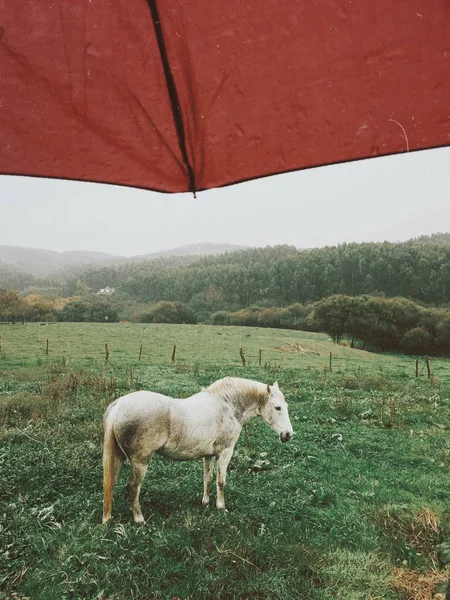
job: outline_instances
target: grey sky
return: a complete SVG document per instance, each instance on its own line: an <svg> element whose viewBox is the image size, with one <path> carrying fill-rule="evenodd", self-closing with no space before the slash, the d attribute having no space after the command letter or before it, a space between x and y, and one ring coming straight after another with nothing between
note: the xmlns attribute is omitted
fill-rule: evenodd
<svg viewBox="0 0 450 600"><path fill-rule="evenodd" d="M198 242L225 242L255 246L289 244L305 248L355 241L400 241L423 234L450 230L450 147L321 168L263 179L235 186L200 193L196 200L190 194L168 195L114 186L5 176L0 176L0 243L56 250L93 250L131 256Z"/></svg>

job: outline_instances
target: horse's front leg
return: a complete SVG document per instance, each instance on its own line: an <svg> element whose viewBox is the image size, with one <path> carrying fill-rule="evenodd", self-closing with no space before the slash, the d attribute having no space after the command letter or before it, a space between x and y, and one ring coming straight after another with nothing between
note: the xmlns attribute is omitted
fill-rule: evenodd
<svg viewBox="0 0 450 600"><path fill-rule="evenodd" d="M202 503L203 506L208 506L210 502L210 487L213 477L213 464L214 456L205 456L203 460L203 472L204 476L203 483L204 483Z"/></svg>
<svg viewBox="0 0 450 600"><path fill-rule="evenodd" d="M227 448L222 451L217 460L217 492L216 507L219 509L225 509L224 489L226 480L227 468L233 453L234 445Z"/></svg>

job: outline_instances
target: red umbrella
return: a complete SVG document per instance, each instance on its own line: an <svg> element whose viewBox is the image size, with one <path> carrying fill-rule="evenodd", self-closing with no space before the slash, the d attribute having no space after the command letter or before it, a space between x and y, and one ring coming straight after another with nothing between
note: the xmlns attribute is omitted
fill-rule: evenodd
<svg viewBox="0 0 450 600"><path fill-rule="evenodd" d="M258 2L203 0L25 0L18 2L0 0L0 173L122 184L169 192L201 190L273 174L337 162L449 145L450 139L450 0L266 0Z"/></svg>

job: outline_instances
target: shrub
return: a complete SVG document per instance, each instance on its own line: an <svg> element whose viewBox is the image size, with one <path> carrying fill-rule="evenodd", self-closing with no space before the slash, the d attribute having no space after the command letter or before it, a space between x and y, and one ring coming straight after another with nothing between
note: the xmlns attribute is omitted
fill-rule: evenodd
<svg viewBox="0 0 450 600"><path fill-rule="evenodd" d="M230 323L230 315L228 312L224 311L218 311L213 314L211 318L211 321L213 325L229 325Z"/></svg>
<svg viewBox="0 0 450 600"><path fill-rule="evenodd" d="M184 304L178 301L172 302L166 301L162 301L157 303L147 312L141 315L140 320L141 322L150 323L164 323L187 324L195 324L197 321L195 313Z"/></svg>
<svg viewBox="0 0 450 600"><path fill-rule="evenodd" d="M91 301L75 300L68 302L57 314L58 321L79 322L118 322L119 320L118 311L108 303L104 301L95 299Z"/></svg>
<svg viewBox="0 0 450 600"><path fill-rule="evenodd" d="M402 342L403 350L408 354L417 355L421 355L425 354L430 350L430 346L431 342L430 335L423 327L415 327L407 332L404 336Z"/></svg>
<svg viewBox="0 0 450 600"><path fill-rule="evenodd" d="M17 393L3 396L0 400L0 423L12 423L23 420L27 420L37 418L43 418L47 413L50 407L50 400L41 396L24 392Z"/></svg>
<svg viewBox="0 0 450 600"><path fill-rule="evenodd" d="M299 303L295 304L280 310L278 317L279 318L280 326L284 328L304 330L308 328L307 325L307 317L309 312L308 308Z"/></svg>
<svg viewBox="0 0 450 600"><path fill-rule="evenodd" d="M238 326L258 326L259 322L258 315L259 317L258 309L254 310L248 309L242 309L230 314L230 324Z"/></svg>
<svg viewBox="0 0 450 600"><path fill-rule="evenodd" d="M273 307L274 308L266 308L260 311L258 318L258 324L263 327L267 327L278 328L281 326L280 319L281 309Z"/></svg>

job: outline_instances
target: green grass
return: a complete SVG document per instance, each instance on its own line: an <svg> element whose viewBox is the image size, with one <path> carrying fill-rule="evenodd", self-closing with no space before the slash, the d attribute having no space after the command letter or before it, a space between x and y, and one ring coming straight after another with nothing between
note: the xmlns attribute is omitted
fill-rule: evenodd
<svg viewBox="0 0 450 600"><path fill-rule="evenodd" d="M438 573L437 546L450 537L448 527L450 379L450 360L433 360L434 379L414 378L414 359L402 356L375 355L331 344L326 336L289 331L209 326L59 324L50 326L30 325L0 326L3 348L0 354L0 597L39 600L89 599L116 600L184 599L259 599L364 600L409 598L406 579L446 578ZM245 428L230 465L226 491L228 513L201 508L202 462L175 463L158 457L151 462L141 495L145 526L134 526L124 492L128 468L123 470L117 487L111 524L101 527L102 491L101 487L102 413L112 398L136 389L151 389L173 396L187 396L224 375L237 375L268 382L277 379L286 396L296 436L283 446L265 423L255 420ZM298 354L276 350L296 343L312 353ZM239 348L243 347L248 367L240 365ZM326 371L330 350L333 354L333 373ZM170 363L174 343L177 347L177 363ZM108 364L104 359L104 343L111 349ZM143 343L143 359L138 362L139 344ZM258 368L258 349L263 353L262 367ZM45 339L49 339L49 357L45 356Z"/></svg>
<svg viewBox="0 0 450 600"><path fill-rule="evenodd" d="M347 371L362 375L373 373L397 376L401 375L410 376L415 373L415 358L402 355L376 354L331 343L327 335L297 331L262 328L230 327L198 325L70 323L37 324L14 325L0 324L0 336L2 340L1 358L9 360L9 364L43 364L44 360L67 359L99 366L104 363L106 342L109 349L109 362L118 365L138 362L140 347L142 343L142 364L170 365L173 347L177 346L176 354L177 362L189 365L214 366L237 366L242 365L238 348L243 348L247 366L258 366L260 349L262 353L262 365L291 369L329 369L329 353L332 352L332 365L334 370ZM434 375L450 382L450 360L437 358L430 361ZM420 376L426 375L425 363L420 359ZM292 347L297 344L307 352L295 352ZM49 356L46 356L46 340L49 340Z"/></svg>

